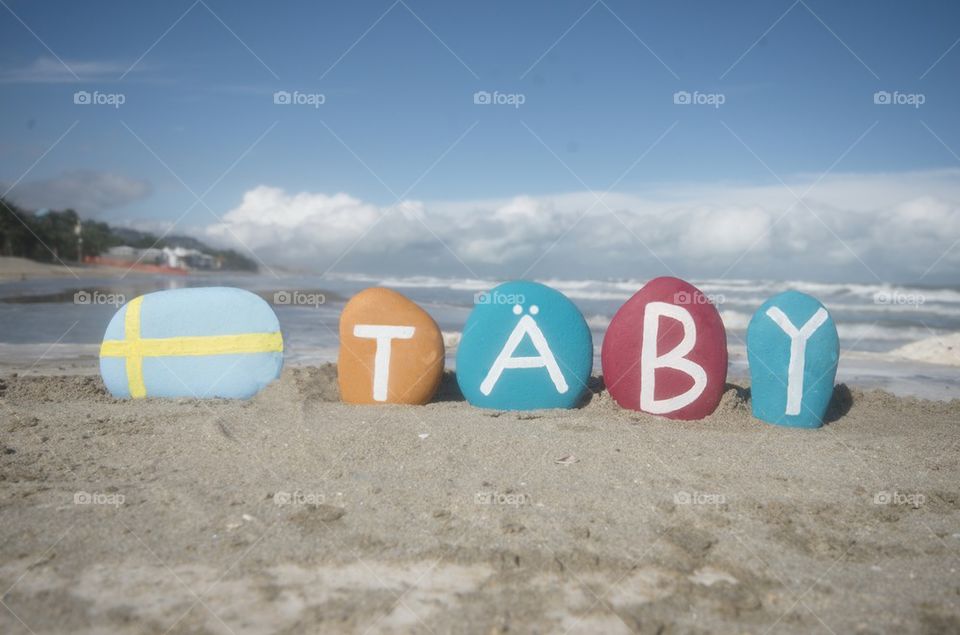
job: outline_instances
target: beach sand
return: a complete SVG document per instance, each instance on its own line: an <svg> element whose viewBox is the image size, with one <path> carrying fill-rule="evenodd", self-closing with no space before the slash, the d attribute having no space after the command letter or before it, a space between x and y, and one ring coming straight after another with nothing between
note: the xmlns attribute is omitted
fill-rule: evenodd
<svg viewBox="0 0 960 635"><path fill-rule="evenodd" d="M60 264L43 263L23 258L15 257L0 256L0 280L5 281L12 279L25 279L69 276L73 275L68 267Z"/></svg>
<svg viewBox="0 0 960 635"><path fill-rule="evenodd" d="M424 407L352 406L337 402L335 367L285 369L283 377L251 402L116 401L93 376L5 376L0 387L3 438L0 468L0 581L4 588L1 633L543 632L664 633L737 632L960 633L960 506L958 453L960 401L933 402L838 387L829 425L814 431L781 429L750 418L747 389L730 386L717 413L700 422L676 422L619 409L602 390L579 410L505 414L477 409L460 401L450 374L437 401Z"/></svg>
<svg viewBox="0 0 960 635"><path fill-rule="evenodd" d="M38 279L71 277L80 280L81 276L88 276L92 274L106 278L124 278L130 276L152 275L128 268L107 266L60 262L56 263L45 263L17 257L0 256L0 282L20 281Z"/></svg>

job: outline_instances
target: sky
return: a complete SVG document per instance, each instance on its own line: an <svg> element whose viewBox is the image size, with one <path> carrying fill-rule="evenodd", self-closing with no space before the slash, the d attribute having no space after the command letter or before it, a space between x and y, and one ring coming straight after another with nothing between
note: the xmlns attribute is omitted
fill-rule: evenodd
<svg viewBox="0 0 960 635"><path fill-rule="evenodd" d="M431 2L416 0L263 3L216 0L76 3L0 0L0 192L26 207L75 208L85 216L154 231L184 233L249 254L268 272L290 267L323 273L359 271L462 277L720 277L955 284L960 267L960 123L960 4L940 2L777 0L732 3L667 1Z"/></svg>

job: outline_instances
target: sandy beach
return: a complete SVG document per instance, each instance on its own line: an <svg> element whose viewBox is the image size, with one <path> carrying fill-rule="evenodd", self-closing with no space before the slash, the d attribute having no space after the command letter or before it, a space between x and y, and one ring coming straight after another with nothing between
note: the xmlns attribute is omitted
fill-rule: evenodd
<svg viewBox="0 0 960 635"><path fill-rule="evenodd" d="M88 273L92 270L105 277L120 277L128 274L137 275L136 271L128 271L120 268L83 265L72 263L53 264L34 261L24 258L4 256L0 258L0 281L23 280L42 278L77 277L82 273Z"/></svg>
<svg viewBox="0 0 960 635"><path fill-rule="evenodd" d="M830 423L816 432L776 428L750 418L747 389L730 385L717 412L702 422L677 422L619 409L602 389L580 410L506 413L475 409L461 401L450 373L436 402L422 407L359 407L338 403L334 366L285 369L282 379L250 402L118 401L107 396L97 376L5 376L0 384L4 451L0 462L0 581L5 589L0 629L6 633L568 632L642 633L765 632L947 633L960 631L958 401L934 402L837 387Z"/></svg>

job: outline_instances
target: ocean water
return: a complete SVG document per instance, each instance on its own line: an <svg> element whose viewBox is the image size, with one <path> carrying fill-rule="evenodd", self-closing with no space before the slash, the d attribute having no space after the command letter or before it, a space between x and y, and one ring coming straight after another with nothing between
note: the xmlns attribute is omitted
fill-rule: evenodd
<svg viewBox="0 0 960 635"><path fill-rule="evenodd" d="M498 281L424 276L404 277L340 274L324 276L286 275L209 274L211 275L132 277L121 280L95 277L44 279L0 284L0 360L6 367L47 367L65 360L95 365L98 345L117 304L149 291L196 286L232 285L254 291L273 304L284 333L287 364L313 364L336 360L338 318L345 301L359 290L371 286L386 286L404 293L428 311L444 331L448 345L448 362L452 366L459 333L474 305L475 295L493 288ZM960 373L957 368L902 360L894 352L903 345L960 332L960 288L754 280L703 280L691 280L717 305L727 329L731 361L730 377L747 377L744 349L746 327L754 311L770 296L791 288L816 296L830 309L838 325L842 352L840 380L866 387L880 386L902 394L939 398L960 397ZM547 280L539 280L565 293L581 309L593 333L597 357L605 330L617 308L642 286L646 280Z"/></svg>

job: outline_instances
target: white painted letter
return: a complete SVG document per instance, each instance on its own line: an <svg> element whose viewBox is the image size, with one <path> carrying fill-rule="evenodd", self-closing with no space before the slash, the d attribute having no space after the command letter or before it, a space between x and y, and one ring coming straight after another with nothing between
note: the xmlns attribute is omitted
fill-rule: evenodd
<svg viewBox="0 0 960 635"><path fill-rule="evenodd" d="M489 395L492 391L504 370L511 368L539 368L546 367L550 377L559 393L563 394L567 392L568 386L558 366L555 358L542 332L533 318L529 315L524 315L517 324L484 380L479 388L484 395ZM539 355L531 357L513 357L514 352L521 342L525 334L529 336ZM531 306L531 313L535 312Z"/></svg>
<svg viewBox="0 0 960 635"><path fill-rule="evenodd" d="M641 410L655 414L669 413L684 407L696 400L705 390L707 383L706 373L702 366L684 357L695 347L697 337L695 323L690 313L685 308L665 302L651 302L645 306L640 366L641 368L640 406ZM684 393L670 398L659 400L655 399L655 380L657 368L671 368L682 372L694 379L694 385ZM683 329L683 336L681 341L675 348L661 356L657 355L660 320L661 316L669 317L679 322Z"/></svg>
<svg viewBox="0 0 960 635"><path fill-rule="evenodd" d="M416 328L411 326L367 325L354 325L354 336L367 339L376 339L376 348L373 385L373 400L382 402L387 400L389 380L389 372L392 344L392 339L409 339L413 337Z"/></svg>
<svg viewBox="0 0 960 635"><path fill-rule="evenodd" d="M789 336L791 343L788 370L787 399L785 415L795 415L800 413L803 390L803 378L805 362L805 351L807 341L828 318L828 312L822 307L798 330L784 313L777 307L771 307L765 313Z"/></svg>

